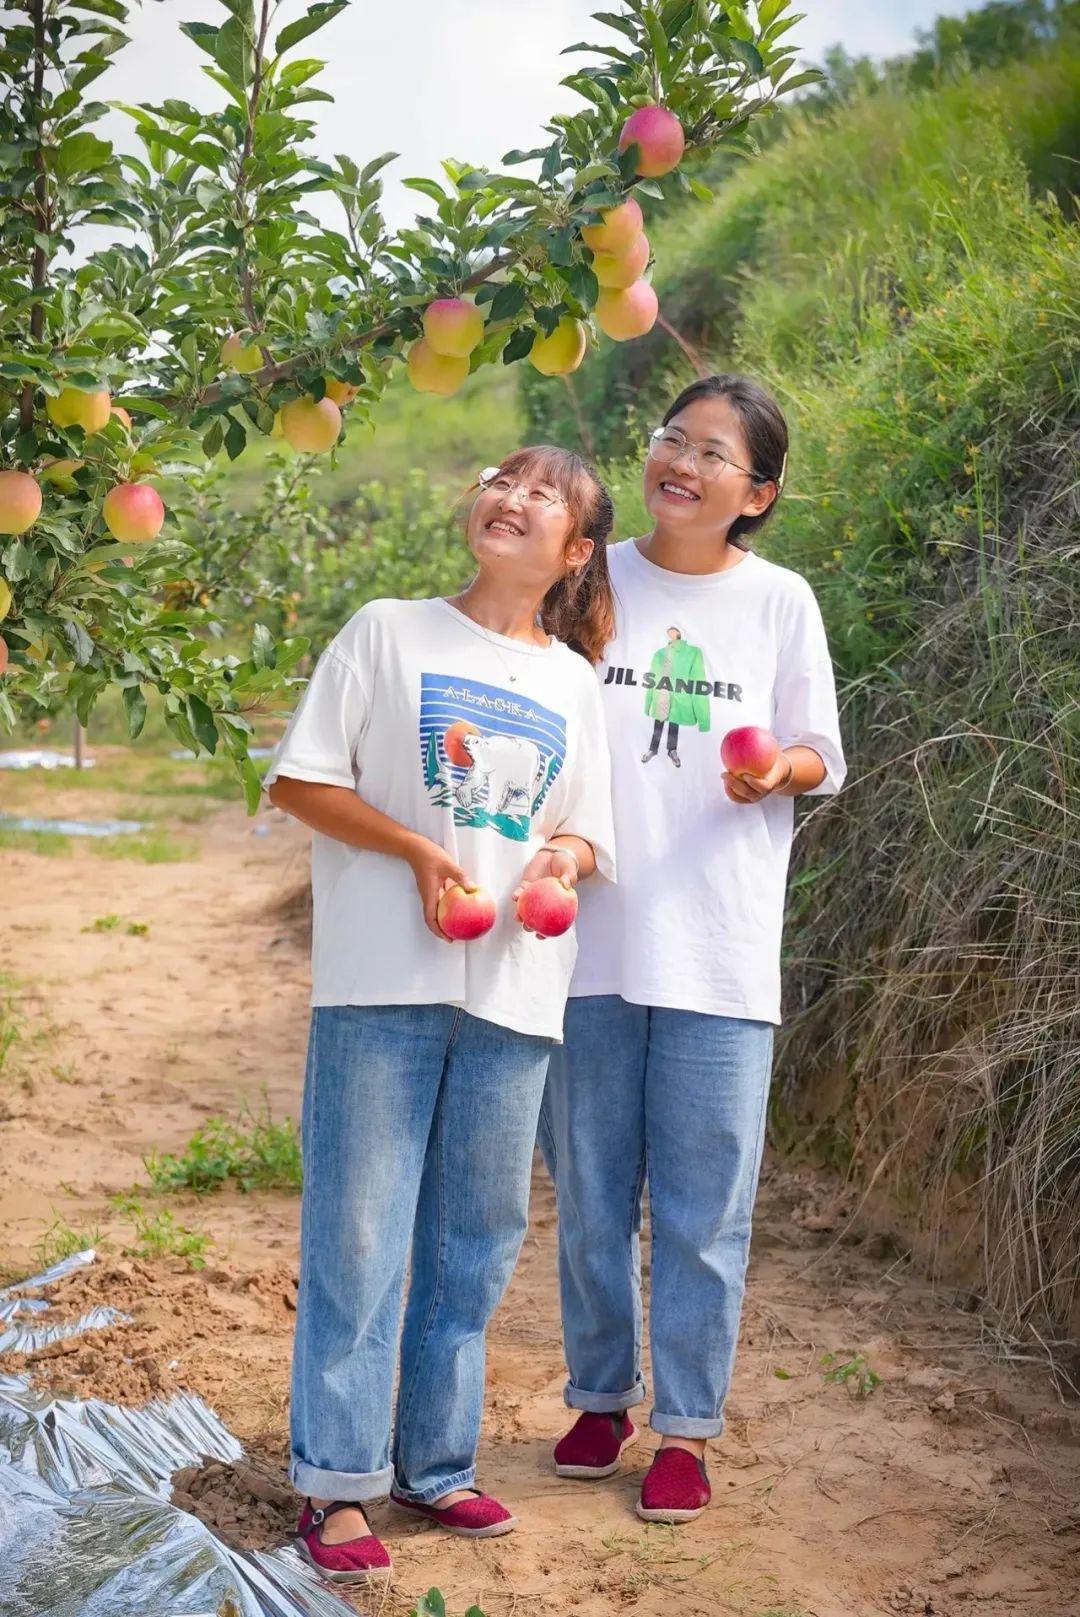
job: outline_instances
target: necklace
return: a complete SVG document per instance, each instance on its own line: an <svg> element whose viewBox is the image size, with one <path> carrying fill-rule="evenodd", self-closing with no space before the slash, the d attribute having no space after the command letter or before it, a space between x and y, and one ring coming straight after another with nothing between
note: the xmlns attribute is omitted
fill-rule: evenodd
<svg viewBox="0 0 1080 1617"><path fill-rule="evenodd" d="M501 637L497 636L465 609L462 595L450 598L450 604L467 617L494 649L502 664L510 683L517 683L518 679L517 673L513 671L504 654L500 641Z"/></svg>

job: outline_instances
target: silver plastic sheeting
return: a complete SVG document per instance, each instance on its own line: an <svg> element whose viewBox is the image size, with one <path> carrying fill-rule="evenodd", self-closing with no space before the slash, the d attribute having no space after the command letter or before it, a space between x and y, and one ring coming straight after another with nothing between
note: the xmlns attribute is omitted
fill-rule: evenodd
<svg viewBox="0 0 1080 1617"><path fill-rule="evenodd" d="M0 827L18 832L48 832L70 836L104 837L116 835L133 834L145 829L145 823L126 820L87 821L79 819L55 819L32 816L17 816L0 814Z"/></svg>
<svg viewBox="0 0 1080 1617"><path fill-rule="evenodd" d="M88 1248L72 1254L34 1275L12 1284L0 1291L0 1298L10 1298L28 1290L40 1289L81 1269L87 1267L96 1261L96 1249Z"/></svg>
<svg viewBox="0 0 1080 1617"><path fill-rule="evenodd" d="M75 767L76 761L73 755L62 753L52 749L7 749L0 752L0 769L21 770L38 767L51 770L56 768ZM81 768L93 768L96 762L93 758L83 757Z"/></svg>
<svg viewBox="0 0 1080 1617"><path fill-rule="evenodd" d="M116 1324L131 1324L131 1316L109 1306L99 1305L89 1310L76 1320L58 1324L12 1325L6 1330L0 1332L0 1353L13 1352L33 1352L57 1342L86 1332Z"/></svg>
<svg viewBox="0 0 1080 1617"><path fill-rule="evenodd" d="M227 1462L241 1457L241 1445L205 1402L185 1393L132 1410L97 1400L65 1400L34 1390L25 1377L0 1375L0 1612L5 1617L353 1617L353 1612L290 1548L248 1554L228 1548L200 1521L169 1502L171 1474L209 1456ZM8 1288L6 1295L60 1277L49 1272Z"/></svg>
<svg viewBox="0 0 1080 1617"><path fill-rule="evenodd" d="M10 1286L0 1293L0 1324L8 1324L8 1329L0 1331L0 1352L31 1352L85 1332L120 1323L131 1323L131 1317L111 1307L100 1305L89 1310L77 1320L59 1324L11 1324L21 1314L40 1314L51 1307L45 1299L19 1297L22 1291L42 1288L95 1262L96 1252L91 1248L69 1256L37 1274Z"/></svg>

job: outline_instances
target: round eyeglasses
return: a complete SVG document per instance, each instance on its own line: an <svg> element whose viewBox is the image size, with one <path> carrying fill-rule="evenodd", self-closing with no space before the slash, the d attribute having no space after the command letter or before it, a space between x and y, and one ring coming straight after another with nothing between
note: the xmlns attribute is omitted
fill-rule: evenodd
<svg viewBox="0 0 1080 1617"><path fill-rule="evenodd" d="M525 485L496 467L487 467L479 473L478 482L485 491L496 493L501 498L506 498L517 492L525 505L538 509L548 508L564 502L561 494L542 487Z"/></svg>
<svg viewBox="0 0 1080 1617"><path fill-rule="evenodd" d="M728 468L750 477L756 484L767 480L730 459L716 445L695 443L686 438L677 428L660 426L649 435L648 456L662 464L670 464L678 459L687 459L704 481L716 480Z"/></svg>

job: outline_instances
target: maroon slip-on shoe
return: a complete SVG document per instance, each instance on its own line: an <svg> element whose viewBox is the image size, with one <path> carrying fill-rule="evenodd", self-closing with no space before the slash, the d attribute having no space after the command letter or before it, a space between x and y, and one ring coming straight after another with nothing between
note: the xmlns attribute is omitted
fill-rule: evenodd
<svg viewBox="0 0 1080 1617"><path fill-rule="evenodd" d="M611 1475L618 1469L621 1452L636 1436L636 1430L625 1411L613 1414L584 1411L574 1425L554 1447L555 1473L561 1477L586 1480L600 1479Z"/></svg>
<svg viewBox="0 0 1080 1617"><path fill-rule="evenodd" d="M518 1525L516 1518L494 1498L477 1490L472 1490L475 1497L458 1502L448 1507L422 1503L399 1496L391 1490L390 1499L398 1508L424 1516L454 1535L473 1538L493 1537L508 1533Z"/></svg>
<svg viewBox="0 0 1080 1617"><path fill-rule="evenodd" d="M327 1544L320 1538L320 1530L326 1519L340 1511L349 1508L362 1508L357 1502L341 1501L316 1509L307 1501L301 1514L296 1532L293 1537L298 1553L325 1578L334 1583L349 1584L370 1582L388 1578L391 1570L391 1558L385 1546L374 1534L368 1533L339 1543Z"/></svg>
<svg viewBox="0 0 1080 1617"><path fill-rule="evenodd" d="M711 1500L711 1490L704 1462L688 1451L677 1446L659 1450L643 1481L637 1512L643 1520L673 1523L687 1522L698 1516Z"/></svg>

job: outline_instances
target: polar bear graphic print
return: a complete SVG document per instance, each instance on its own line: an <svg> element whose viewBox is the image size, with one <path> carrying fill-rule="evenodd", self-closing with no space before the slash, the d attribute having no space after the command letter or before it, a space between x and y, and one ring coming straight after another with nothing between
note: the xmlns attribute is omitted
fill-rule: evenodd
<svg viewBox="0 0 1080 1617"><path fill-rule="evenodd" d="M419 736L424 779L431 801L452 814L455 825L492 830L513 840L524 841L529 837L532 820L561 771L566 754L566 723L563 716L518 693L453 676L424 673L421 677Z"/></svg>
<svg viewBox="0 0 1080 1617"><path fill-rule="evenodd" d="M467 733L461 737L460 745L472 760L472 765L465 777L455 789L456 800L467 810L481 804L492 814L531 814L533 799L543 781L544 761L536 744L520 736L472 734Z"/></svg>

